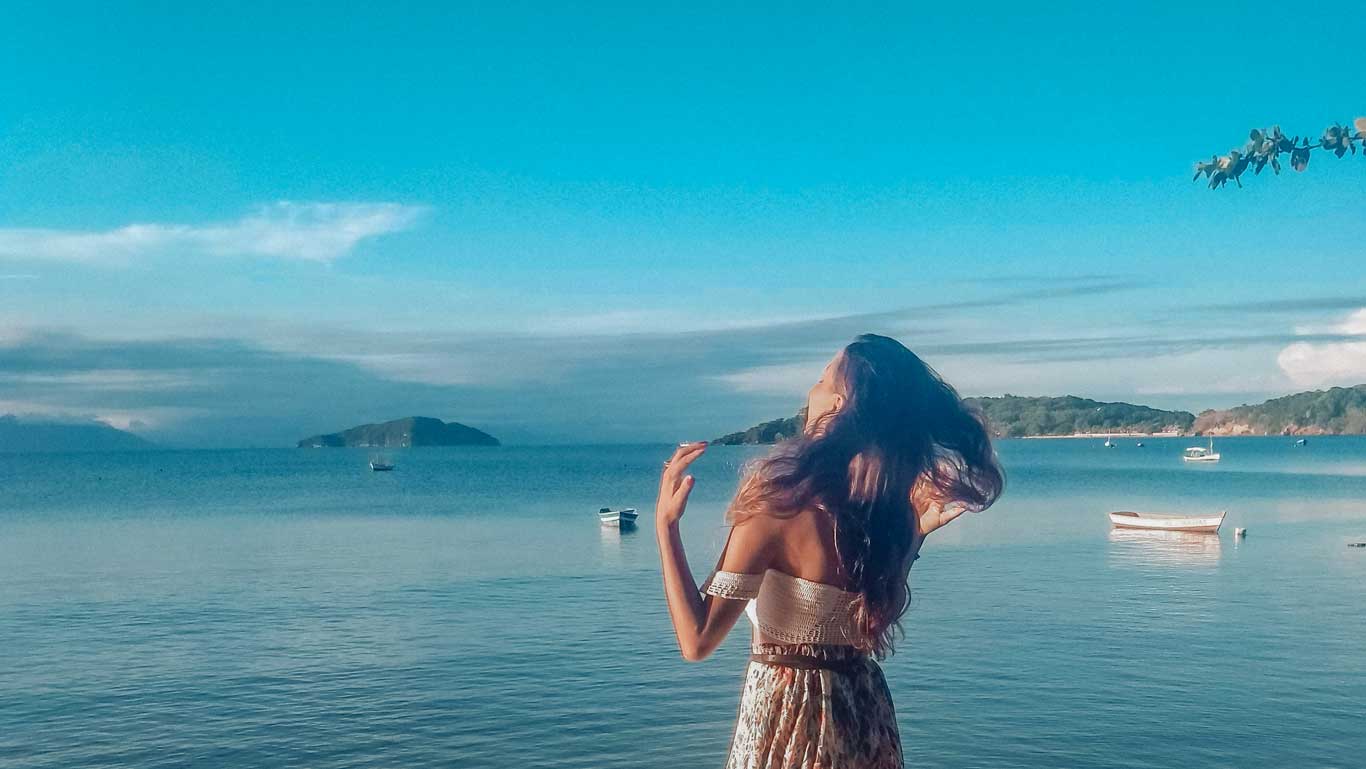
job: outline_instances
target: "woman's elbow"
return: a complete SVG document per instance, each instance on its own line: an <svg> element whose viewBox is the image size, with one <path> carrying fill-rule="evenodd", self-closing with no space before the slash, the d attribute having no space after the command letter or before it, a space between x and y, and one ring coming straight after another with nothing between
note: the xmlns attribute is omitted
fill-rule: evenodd
<svg viewBox="0 0 1366 769"><path fill-rule="evenodd" d="M698 642L694 643L680 644L680 652L683 659L689 662L700 662L708 658L714 650L714 646Z"/></svg>

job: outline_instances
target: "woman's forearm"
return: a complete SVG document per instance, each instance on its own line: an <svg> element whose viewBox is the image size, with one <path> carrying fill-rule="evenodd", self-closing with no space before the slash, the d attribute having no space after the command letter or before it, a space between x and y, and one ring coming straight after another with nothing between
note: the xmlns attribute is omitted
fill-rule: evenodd
<svg viewBox="0 0 1366 769"><path fill-rule="evenodd" d="M661 525L657 532L657 536L660 552L665 593L671 618L682 655L688 659L701 659L699 639L706 619L705 605L688 564L677 521Z"/></svg>

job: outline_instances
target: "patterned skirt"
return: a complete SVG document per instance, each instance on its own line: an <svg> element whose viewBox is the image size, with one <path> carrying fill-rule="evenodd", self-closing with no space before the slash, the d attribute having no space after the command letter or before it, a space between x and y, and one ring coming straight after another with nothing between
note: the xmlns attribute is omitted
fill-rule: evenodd
<svg viewBox="0 0 1366 769"><path fill-rule="evenodd" d="M848 646L753 644L754 657L765 657L769 661L750 661L726 769L901 769L903 765L900 739L890 694L880 667L875 661ZM784 663L783 657L797 657Z"/></svg>

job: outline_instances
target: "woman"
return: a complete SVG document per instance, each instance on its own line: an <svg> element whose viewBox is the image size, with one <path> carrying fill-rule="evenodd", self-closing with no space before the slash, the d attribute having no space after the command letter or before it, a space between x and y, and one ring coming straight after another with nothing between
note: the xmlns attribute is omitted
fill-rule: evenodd
<svg viewBox="0 0 1366 769"><path fill-rule="evenodd" d="M983 422L932 369L895 339L863 334L833 358L808 396L804 434L782 444L749 471L727 514L731 532L715 571L699 591L688 566L678 526L695 479L685 471L705 450L706 443L682 444L665 466L655 515L667 601L682 656L696 662L715 650L744 611L754 626L752 649L727 769L878 769L902 766L901 745L888 688L876 661L890 653L909 599L908 572L927 535L968 510L985 510L1000 494L1005 483Z"/></svg>

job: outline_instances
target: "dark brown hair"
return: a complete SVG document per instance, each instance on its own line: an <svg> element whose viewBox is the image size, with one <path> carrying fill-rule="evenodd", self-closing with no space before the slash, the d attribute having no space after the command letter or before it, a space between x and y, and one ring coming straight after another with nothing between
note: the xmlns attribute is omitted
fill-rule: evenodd
<svg viewBox="0 0 1366 769"><path fill-rule="evenodd" d="M909 605L908 572L918 546L917 514L932 505L958 504L977 512L991 505L1003 491L1004 478L982 418L935 371L901 343L888 337L865 333L844 349L837 376L843 384L844 404L838 411L820 417L802 434L786 442L754 465L731 511L736 520L759 513L787 517L808 509L818 509L833 517L840 564L851 591L859 594L854 611L858 634L854 645L881 658L892 651L900 620Z"/></svg>

